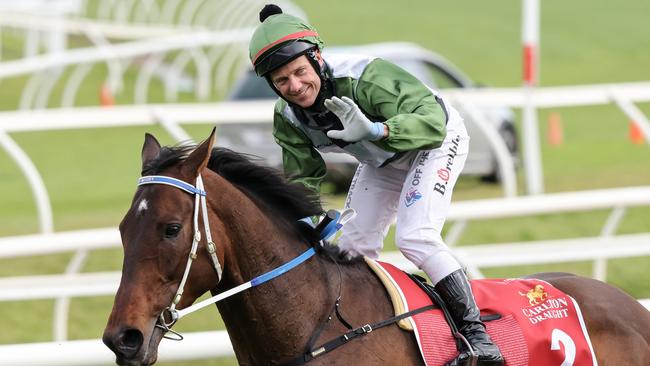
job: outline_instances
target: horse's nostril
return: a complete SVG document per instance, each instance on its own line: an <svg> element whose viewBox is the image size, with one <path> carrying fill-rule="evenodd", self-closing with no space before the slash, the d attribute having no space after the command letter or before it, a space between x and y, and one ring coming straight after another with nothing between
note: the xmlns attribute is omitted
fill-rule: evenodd
<svg viewBox="0 0 650 366"><path fill-rule="evenodd" d="M133 356L137 353L143 342L143 335L139 330L130 328L125 330L119 334L115 343L116 348L121 352L123 356L128 358Z"/></svg>

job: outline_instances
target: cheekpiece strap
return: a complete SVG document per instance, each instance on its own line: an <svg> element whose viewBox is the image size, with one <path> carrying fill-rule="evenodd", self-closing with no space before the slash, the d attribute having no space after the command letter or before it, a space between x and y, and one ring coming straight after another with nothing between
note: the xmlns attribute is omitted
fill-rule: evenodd
<svg viewBox="0 0 650 366"><path fill-rule="evenodd" d="M197 194L201 196L206 196L206 192L188 183L178 179L166 176L151 175L139 178L138 182L138 186L149 184L163 184L173 186L187 192L191 194Z"/></svg>

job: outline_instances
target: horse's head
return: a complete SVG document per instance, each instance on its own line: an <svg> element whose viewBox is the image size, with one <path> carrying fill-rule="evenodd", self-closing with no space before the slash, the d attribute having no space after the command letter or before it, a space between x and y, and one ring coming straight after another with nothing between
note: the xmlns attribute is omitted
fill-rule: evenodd
<svg viewBox="0 0 650 366"><path fill-rule="evenodd" d="M120 225L124 254L122 278L102 340L116 354L118 365L150 365L156 361L158 345L175 321L194 309L185 309L207 290L216 290L217 286L232 287L280 265L306 250L309 243L318 242L318 235L314 229L302 224L296 220L323 213L317 196L302 185L289 183L280 171L255 164L251 158L226 149L212 148L214 129L209 138L195 148L188 146L162 148L154 137L147 133L142 151L142 174L130 208ZM229 299L229 305L222 305L238 316L242 316L240 300ZM262 298L261 303L270 303Z"/></svg>
<svg viewBox="0 0 650 366"><path fill-rule="evenodd" d="M195 219L195 207L199 202L198 197L184 190L178 184L193 188L199 174L205 176L215 174L205 168L210 158L214 134L214 129L209 138L190 153L176 154L171 158L163 156L165 152L154 137L147 133L142 151L142 175L165 176L177 184L148 184L141 179L130 208L119 226L123 245L124 255L121 281L102 340L117 355L117 363L121 365L150 365L156 361L158 344L166 333L165 316L161 319L161 314L171 315L166 309L171 306L181 308L188 306L203 293L215 287L219 281L219 262L223 263L223 251L217 250L216 257L207 252L203 218ZM199 245L188 276L183 278L194 243L196 230L201 232ZM186 283L181 297L177 291L182 283ZM208 222L214 225L217 218L210 214ZM180 302L171 302L178 297ZM215 238L215 242L220 242L221 238ZM198 223L201 227L193 227Z"/></svg>

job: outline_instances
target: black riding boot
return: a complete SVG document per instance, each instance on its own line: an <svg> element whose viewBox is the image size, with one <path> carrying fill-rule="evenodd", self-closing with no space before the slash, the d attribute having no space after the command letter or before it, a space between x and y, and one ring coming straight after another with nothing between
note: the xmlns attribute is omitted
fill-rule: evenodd
<svg viewBox="0 0 650 366"><path fill-rule="evenodd" d="M476 356L478 356L477 363L473 362L471 353L466 344L461 347L461 353L455 359L448 362L445 366L463 366L467 365L488 366L501 366L504 362L503 358L498 348L492 341L486 332L485 326L480 319L480 312L475 302L469 282L463 270L457 270L439 281L434 287L443 300L450 312L453 321L462 335L464 336L473 349Z"/></svg>

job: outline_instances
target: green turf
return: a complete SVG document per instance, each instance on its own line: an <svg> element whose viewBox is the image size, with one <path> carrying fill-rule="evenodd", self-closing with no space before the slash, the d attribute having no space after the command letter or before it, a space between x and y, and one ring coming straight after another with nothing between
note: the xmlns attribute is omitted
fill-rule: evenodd
<svg viewBox="0 0 650 366"><path fill-rule="evenodd" d="M301 0L295 2L303 8L328 44L337 45L387 41L411 41L442 54L479 82L494 86L517 86L521 84L520 1L491 2L479 1L352 1L334 0L323 2ZM140 169L140 152L145 130L153 133L166 145L173 140L160 127L129 127L10 134L33 160L42 175L52 202L56 231L116 226L128 207ZM579 0L573 1L545 0L542 4L540 85L572 85L647 80L650 57L650 33L647 27L650 1L632 0L623 3ZM546 192L557 192L650 184L650 152L647 145L633 145L628 138L628 118L614 105L539 110L539 121ZM461 238L460 245L575 237L597 236L609 212L591 212L472 222ZM38 232L36 212L29 188L20 171L4 151L0 152L0 236ZM0 343L51 341L52 301L4 302L7 314ZM70 314L70 337L75 339L100 337L112 304L111 297L73 299ZM647 283L649 258L610 260L608 268L608 281L637 297L650 297L650 287ZM62 273L72 255L62 254L0 261L0 276ZM508 277L543 271L570 271L590 276L593 264L582 262L492 269L484 271L489 276ZM501 188L470 177L462 177L454 194L455 201L501 196ZM121 250L92 251L83 270L89 272L119 270L122 258ZM106 76L105 66L96 66L81 87L76 100L79 105L98 104L98 91ZM618 233L650 232L650 207L629 209ZM218 329L221 325L215 309L207 309L184 319L178 326L185 331ZM26 77L18 77L0 81L0 109L16 109ZM549 113L560 113L565 143L560 146L551 146L544 140ZM22 54L21 38L14 34L2 31L3 60L19 58ZM138 70L132 67L126 72L124 92L116 96L117 103L130 103ZM224 361L178 362L163 365L231 365L236 363L231 359ZM207 137L211 126L201 125L187 128L193 137L200 139ZM155 80L148 98L155 102L164 101L161 84ZM59 105L63 82L58 82L49 102L50 107ZM331 207L341 207L343 197L326 197ZM394 250L392 229L386 241L386 250ZM523 173L518 173L519 192L523 192ZM180 101L191 101L193 94L180 94ZM650 103L639 105L646 114L650 114ZM82 47L86 42L76 38L71 44Z"/></svg>

